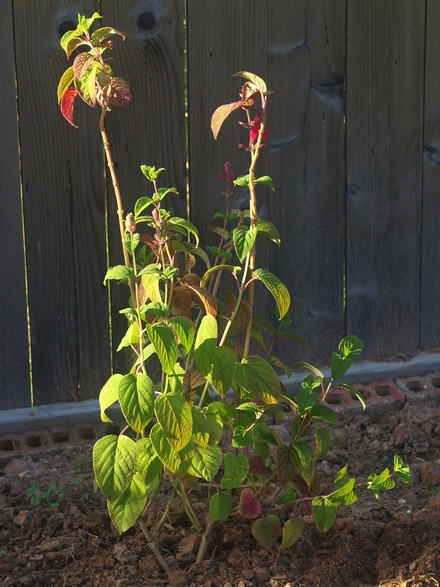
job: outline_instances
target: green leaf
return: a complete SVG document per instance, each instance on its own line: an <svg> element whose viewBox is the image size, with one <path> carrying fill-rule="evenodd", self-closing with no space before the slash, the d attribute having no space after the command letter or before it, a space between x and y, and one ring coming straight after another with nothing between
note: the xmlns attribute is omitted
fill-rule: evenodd
<svg viewBox="0 0 440 587"><path fill-rule="evenodd" d="M272 514L255 521L252 527L252 533L254 537L262 547L269 549L274 545L281 532L281 526L279 518Z"/></svg>
<svg viewBox="0 0 440 587"><path fill-rule="evenodd" d="M267 288L275 299L278 309L280 319L284 317L288 311L290 306L290 295L286 286L275 275L264 269L256 269L253 273L253 277L257 277Z"/></svg>
<svg viewBox="0 0 440 587"><path fill-rule="evenodd" d="M360 402L361 403L364 410L366 409L366 405L364 397L361 391L356 388L352 385L341 382L339 382L337 387L344 389L348 391L356 397Z"/></svg>
<svg viewBox="0 0 440 587"><path fill-rule="evenodd" d="M355 486L356 479L351 479L336 491L327 496L328 499L338 506L347 506L352 504L358 500L358 491Z"/></svg>
<svg viewBox="0 0 440 587"><path fill-rule="evenodd" d="M262 176L262 177L254 179L254 184L262 184L266 185L271 188L272 191L275 191L275 187L272 179L268 176Z"/></svg>
<svg viewBox="0 0 440 587"><path fill-rule="evenodd" d="M150 438L142 438L137 442L138 454L137 470L142 477L146 486L150 485L154 481L161 471L163 466L154 449Z"/></svg>
<svg viewBox="0 0 440 587"><path fill-rule="evenodd" d="M304 530L305 522L302 518L294 518L286 521L284 525L282 534L283 538L280 550L288 548L297 542L301 536Z"/></svg>
<svg viewBox="0 0 440 587"><path fill-rule="evenodd" d="M331 439L329 431L326 427L321 427L314 430L315 443L317 452L315 456L315 460L322 460L329 450L331 446Z"/></svg>
<svg viewBox="0 0 440 587"><path fill-rule="evenodd" d="M230 421L234 421L238 416L238 412L236 408L228 403L224 402L215 401L210 404L205 408L205 412L224 417Z"/></svg>
<svg viewBox="0 0 440 587"><path fill-rule="evenodd" d="M176 393L182 393L183 387L183 381L185 373L185 369L178 363L176 363L173 370L173 373L167 376L170 389L171 392Z"/></svg>
<svg viewBox="0 0 440 587"><path fill-rule="evenodd" d="M224 458L225 466L224 474L221 483L222 489L232 489L238 486L245 480L249 470L249 463L247 458L243 455L235 455L232 453L226 453Z"/></svg>
<svg viewBox="0 0 440 587"><path fill-rule="evenodd" d="M96 19L101 19L102 17L98 12L94 12L92 16L93 17L88 18L84 17L86 16L78 15L78 26L81 30L81 32L85 32L88 31Z"/></svg>
<svg viewBox="0 0 440 587"><path fill-rule="evenodd" d="M109 500L107 504L110 516L116 528L121 534L133 526L136 522L144 509L147 497L147 488L141 475L136 473L127 488L122 495L113 500Z"/></svg>
<svg viewBox="0 0 440 587"><path fill-rule="evenodd" d="M242 77L246 79L256 86L256 87L263 95L267 93L267 87L265 81L260 77L250 72L246 71L239 71L232 76L237 77Z"/></svg>
<svg viewBox="0 0 440 587"><path fill-rule="evenodd" d="M312 461L313 455L312 449L308 443L300 440L301 441L291 442L291 446L297 453L302 467L308 467Z"/></svg>
<svg viewBox="0 0 440 587"><path fill-rule="evenodd" d="M66 91L72 83L74 78L74 74L73 67L69 67L63 74L59 82L57 92L58 103L60 103L63 96Z"/></svg>
<svg viewBox="0 0 440 587"><path fill-rule="evenodd" d="M138 322L132 322L129 326L125 334L117 348L117 353L124 348L132 345L136 345L139 341L140 336L139 331Z"/></svg>
<svg viewBox="0 0 440 587"><path fill-rule="evenodd" d="M219 422L214 414L208 414L204 412L197 406L193 406L191 409L193 422L193 440L200 446L208 446L211 439L211 435L212 433L217 439L220 432L220 439L223 432L223 425ZM217 426L217 430L213 432L214 426Z"/></svg>
<svg viewBox="0 0 440 587"><path fill-rule="evenodd" d="M155 395L153 382L148 376L142 373L132 374L125 375L119 382L118 391L118 396L122 412L127 422L135 432L142 433L153 417Z"/></svg>
<svg viewBox="0 0 440 587"><path fill-rule="evenodd" d="M247 255L251 252L255 242L257 234L257 229L253 228L249 229L246 225L242 225L241 227L237 228L232 231L234 246L237 256L242 263Z"/></svg>
<svg viewBox="0 0 440 587"><path fill-rule="evenodd" d="M394 455L394 473L397 478L401 481L405 483L411 483L412 481L410 467L404 463L401 457L397 455Z"/></svg>
<svg viewBox="0 0 440 587"><path fill-rule="evenodd" d="M311 391L307 389L302 388L299 393L297 399L299 412L301 416L307 415L320 399L320 394L316 392Z"/></svg>
<svg viewBox="0 0 440 587"><path fill-rule="evenodd" d="M334 485L339 489L346 485L349 480L348 475L348 467L346 464L342 469L338 471L335 477Z"/></svg>
<svg viewBox="0 0 440 587"><path fill-rule="evenodd" d="M321 381L324 380L324 375L320 370L309 363L302 361L295 363L294 368L295 369L300 369L304 368L309 370L313 372L315 376L321 379Z"/></svg>
<svg viewBox="0 0 440 587"><path fill-rule="evenodd" d="M104 285L109 280L119 280L117 281L127 280L134 277L134 273L132 268L123 265L119 265L108 269L104 279Z"/></svg>
<svg viewBox="0 0 440 587"><path fill-rule="evenodd" d="M188 471L188 473L196 477L200 477L209 482L213 481L215 476L218 472L224 455L218 446L207 446L205 447L195 447L195 451L191 458L190 465Z"/></svg>
<svg viewBox="0 0 440 587"><path fill-rule="evenodd" d="M195 336L194 331L194 327L191 321L183 316L176 316L178 317L171 318L170 322L173 329L178 337L179 342L184 348L187 354L189 353L193 345Z"/></svg>
<svg viewBox="0 0 440 587"><path fill-rule="evenodd" d="M360 355L364 347L364 343L354 335L349 335L340 342L339 347L340 352L343 357L347 358L351 358L351 359Z"/></svg>
<svg viewBox="0 0 440 587"><path fill-rule="evenodd" d="M337 380L341 378L348 370L352 366L353 360L346 357L341 357L338 353L333 353L331 360L331 375L332 379Z"/></svg>
<svg viewBox="0 0 440 587"><path fill-rule="evenodd" d="M154 450L166 468L173 473L181 476L185 475L189 466L189 462L186 458L185 453L179 453L174 450L173 449L167 439L164 432L159 423L158 423L153 426L150 433L150 437Z"/></svg>
<svg viewBox="0 0 440 587"><path fill-rule="evenodd" d="M331 528L335 521L337 512L338 506L334 504L331 500L324 496L318 496L313 499L312 504L312 510L316 526L320 531L325 532Z"/></svg>
<svg viewBox="0 0 440 587"><path fill-rule="evenodd" d="M192 426L193 428L191 408L183 395L175 393L169 393L167 394L162 394L157 397L154 405L154 409L157 420L165 434L167 440L174 451L179 452L189 443L192 437Z"/></svg>
<svg viewBox="0 0 440 587"><path fill-rule="evenodd" d="M118 388L119 382L123 376L120 374L113 374L108 380L101 390L99 397L99 402L102 422L112 422L112 420L105 414L105 410L112 405L118 400Z"/></svg>
<svg viewBox="0 0 440 587"><path fill-rule="evenodd" d="M189 221L185 219L177 217L171 217L167 223L168 226L176 226L183 227L187 232L192 234L195 238L197 247L199 244L199 240L198 231L196 227Z"/></svg>
<svg viewBox="0 0 440 587"><path fill-rule="evenodd" d="M141 165L140 168L142 172L148 180L152 182L157 180L162 171L165 171L165 168L161 168L157 169L153 166Z"/></svg>
<svg viewBox="0 0 440 587"><path fill-rule="evenodd" d="M235 377L236 383L252 397L255 397L267 404L273 404L277 403L281 393L280 386L280 382L275 372L272 367L266 360L259 356L250 355L247 357L243 358L241 363L236 364Z"/></svg>
<svg viewBox="0 0 440 587"><path fill-rule="evenodd" d="M144 210L154 202L151 198L144 196L146 197L139 198L136 202L134 208L134 218L137 219Z"/></svg>
<svg viewBox="0 0 440 587"><path fill-rule="evenodd" d="M233 181L233 185L236 186L245 187L249 187L249 174L246 175L242 176L241 176L237 178Z"/></svg>
<svg viewBox="0 0 440 587"><path fill-rule="evenodd" d="M229 265L215 265L206 271L202 278L200 282L200 287L205 287L207 283L213 274L219 271L226 271L234 274L238 273L241 269L240 267Z"/></svg>
<svg viewBox="0 0 440 587"><path fill-rule="evenodd" d="M308 416L333 424L337 424L337 417L334 411L330 408L326 406L319 404L315 404L309 412Z"/></svg>
<svg viewBox="0 0 440 587"><path fill-rule="evenodd" d="M197 368L205 378L211 371L216 355L218 329L216 319L211 314L206 314L203 318L197 332L195 344L195 361Z"/></svg>
<svg viewBox="0 0 440 587"><path fill-rule="evenodd" d="M90 106L94 107L96 103L96 80L97 66L94 62L93 65L83 73L83 77L79 80L76 76L74 79L74 83L75 87L79 93L81 98Z"/></svg>
<svg viewBox="0 0 440 587"><path fill-rule="evenodd" d="M367 484L367 488L376 493L383 490L389 490L395 488L395 483L394 479L390 476L390 472L387 467L380 475L373 474L368 477Z"/></svg>
<svg viewBox="0 0 440 587"><path fill-rule="evenodd" d="M107 499L114 500L120 496L129 485L136 471L137 460L138 456L138 450L135 442L126 436L107 435L97 441L94 446L93 451L93 467L97 484Z"/></svg>
<svg viewBox="0 0 440 587"><path fill-rule="evenodd" d="M231 387L235 375L236 365L235 353L232 349L226 346L218 346L215 351L214 360L210 372L206 374L206 378L211 384L217 393L222 397L224 397Z"/></svg>
<svg viewBox="0 0 440 587"><path fill-rule="evenodd" d="M279 232L275 225L269 221L265 219L259 218L257 221L257 228L258 234L263 236L269 239L279 246L280 246L281 241Z"/></svg>
<svg viewBox="0 0 440 587"><path fill-rule="evenodd" d="M254 444L259 435L258 431L254 426L248 430L243 426L238 425L234 428L234 432L232 438L232 446L235 448L245 448Z"/></svg>
<svg viewBox="0 0 440 587"><path fill-rule="evenodd" d="M153 344L159 359L165 372L169 374L173 373L174 367L177 361L178 353L178 346L173 332L168 325L159 322L152 324L147 324L146 329L152 344Z"/></svg>
<svg viewBox="0 0 440 587"><path fill-rule="evenodd" d="M211 522L222 521L226 521L230 514L232 507L232 497L230 493L224 491L216 493L211 497L209 507L209 514Z"/></svg>

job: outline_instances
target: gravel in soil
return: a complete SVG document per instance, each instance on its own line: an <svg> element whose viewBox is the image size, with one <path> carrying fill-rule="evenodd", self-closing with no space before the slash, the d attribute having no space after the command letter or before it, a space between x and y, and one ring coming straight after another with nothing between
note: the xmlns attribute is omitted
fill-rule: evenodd
<svg viewBox="0 0 440 587"><path fill-rule="evenodd" d="M410 465L414 482L409 486L398 483L395 490L383 494L381 502L365 492L353 506L342 508L332 529L322 535L310 520L303 535L293 547L285 551L263 549L251 535L252 520L237 517L215 526L204 563L194 564L200 538L191 528L177 502L156 538L172 572L167 576L150 550L138 525L121 537L111 524L102 495L94 492L91 459L92 445L68 446L56 452L33 452L0 459L0 585L15 587L27 586L86 587L132 587L168 585L174 587L260 587L440 587L440 401L432 398L422 403L407 403L403 409L384 415L340 415L340 425L333 432L333 448L320 465L322 478L333 479L336 472L348 462L350 473L362 481L372 472L380 473L387 466L392 468L393 457L396 452ZM202 518L207 513L203 496L193 493L195 509ZM151 528L160 513L150 508L145 515L145 523Z"/></svg>

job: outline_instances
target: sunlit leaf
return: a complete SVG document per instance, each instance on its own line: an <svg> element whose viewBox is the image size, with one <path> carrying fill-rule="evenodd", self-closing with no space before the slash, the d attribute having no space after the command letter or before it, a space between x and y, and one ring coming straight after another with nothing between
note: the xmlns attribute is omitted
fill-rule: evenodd
<svg viewBox="0 0 440 587"><path fill-rule="evenodd" d="M99 396L99 401L101 416L101 420L104 422L112 422L112 420L105 414L105 410L112 405L118 400L118 387L119 383L123 376L120 374L113 374L108 380L101 390Z"/></svg>
<svg viewBox="0 0 440 587"><path fill-rule="evenodd" d="M107 499L113 500L120 496L130 484L136 469L138 454L138 450L135 442L131 439L124 435L107 435L97 441L94 446L93 451L93 467L97 484Z"/></svg>
<svg viewBox="0 0 440 587"><path fill-rule="evenodd" d="M218 134L222 125L225 120L231 113L245 104L244 99L239 101L222 105L217 108L214 112L211 119L211 128L213 135L214 139L217 139Z"/></svg>
<svg viewBox="0 0 440 587"><path fill-rule="evenodd" d="M160 394L156 399L154 409L157 419L165 435L167 440L174 451L179 452L188 444L191 439L193 426L191 409L183 395L176 393Z"/></svg>
<svg viewBox="0 0 440 587"><path fill-rule="evenodd" d="M257 269L253 272L253 276L256 277L263 282L263 283L273 296L277 304L280 318L284 317L288 311L290 306L290 295L287 288L275 275L264 269Z"/></svg>
<svg viewBox="0 0 440 587"><path fill-rule="evenodd" d="M112 520L119 533L125 532L135 524L143 510L147 499L147 488L141 475L136 473L124 493L120 496L113 500L109 500L107 504L109 513Z"/></svg>

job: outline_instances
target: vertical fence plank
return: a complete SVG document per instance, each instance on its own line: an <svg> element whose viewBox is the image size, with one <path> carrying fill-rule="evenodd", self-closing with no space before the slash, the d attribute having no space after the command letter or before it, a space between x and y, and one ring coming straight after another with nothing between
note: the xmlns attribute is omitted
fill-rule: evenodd
<svg viewBox="0 0 440 587"><path fill-rule="evenodd" d="M239 143L249 143L248 131L238 125L239 120L245 120L240 110L226 120L215 142L210 127L212 114L218 106L238 100L244 79L231 77L238 71L249 71L267 80L267 0L245 0L238 2L234 0L192 0L187 3L189 132L189 159L191 220L200 230L203 245L219 246L219 237L204 229L219 222L212 219L216 211L225 212L225 198L221 195L227 187L219 176L227 160L233 165L236 177L247 174L250 162L249 153L237 147ZM247 188L236 187L228 203L229 209L249 209ZM259 215L268 219L269 212L268 207L269 189L260 185L257 194ZM256 284L256 311L266 313L269 298L261 284ZM268 243L260 242L257 248L257 267L268 266ZM257 175L267 174L267 150L263 150L257 164ZM230 288L236 295L235 285L229 276L225 276L218 298L223 298L224 287Z"/></svg>
<svg viewBox="0 0 440 587"><path fill-rule="evenodd" d="M366 345L365 358L378 359L417 351L419 336L421 207L421 173L425 2L421 0L398 4L372 0L368 2L348 1L347 153L347 328L365 340Z"/></svg>
<svg viewBox="0 0 440 587"><path fill-rule="evenodd" d="M30 1L15 2L14 9L19 114L24 200L24 209L28 273L34 391L36 404L83 399L95 397L110 368L109 331L107 315L107 293L101 282L106 269L105 216L102 151L97 130L98 114L79 102L74 118L80 129L73 129L61 116L56 100L56 91L59 78L69 64L59 44L61 33L76 26L78 12L92 14L97 7L93 1L84 2L49 0L43 5Z"/></svg>
<svg viewBox="0 0 440 587"><path fill-rule="evenodd" d="M440 343L440 237L440 125L439 121L440 103L440 71L438 65L438 56L440 48L440 4L436 1L428 0L427 9L425 84L424 142L423 149L423 215L422 252L421 291L421 325L420 340L421 348L440 348Z"/></svg>
<svg viewBox="0 0 440 587"><path fill-rule="evenodd" d="M140 171L140 165L144 164L166 169L160 180L160 185L175 186L179 193L164 204L173 207L176 215L186 216L186 160L185 137L183 5L182 0L162 0L154 3L149 0L133 0L125 2L101 0L101 11L105 24L126 32L126 41L114 40L114 72L127 80L134 95L134 102L127 108L114 108L107 116L106 123L126 212L131 211L136 200L142 196L152 194L152 187ZM128 305L128 288L112 285L114 341L117 347L127 322L119 315L119 310ZM109 182L110 265L122 262L120 239L112 187ZM116 359L116 368L122 364L124 357L119 355Z"/></svg>
<svg viewBox="0 0 440 587"><path fill-rule="evenodd" d="M24 252L22 228L18 139L17 134L17 112L14 64L14 47L12 17L12 2L2 2L0 6L0 78L2 82L2 98L0 102L0 119L2 123L2 137L0 143L0 217L1 221L0 248L2 259L2 276L0 283L0 409L29 406L31 402L26 304Z"/></svg>
<svg viewBox="0 0 440 587"><path fill-rule="evenodd" d="M291 316L293 320L292 330L305 339L308 347L306 359L321 362L326 361L344 333L343 275L344 241L344 146L345 0L314 2L285 0L277 3L276 9L270 11L270 37L269 56L270 88L276 91L271 101L270 172L278 190L271 202L271 217L280 229L282 241L281 250L273 256L273 271L283 278L292 295ZM291 365L302 353L298 345L286 343L282 350L284 361Z"/></svg>

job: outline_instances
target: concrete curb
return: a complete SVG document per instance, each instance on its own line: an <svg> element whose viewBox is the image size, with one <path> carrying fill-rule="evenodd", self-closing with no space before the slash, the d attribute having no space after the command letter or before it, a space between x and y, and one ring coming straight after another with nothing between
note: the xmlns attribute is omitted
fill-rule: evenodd
<svg viewBox="0 0 440 587"><path fill-rule="evenodd" d="M421 385L425 385L434 378L438 378L440 388L440 376L435 373L440 371L440 354L428 353L404 362L380 363L355 363L344 378L345 382L358 386L372 394L367 404L384 404L395 400L401 403L405 401L405 396L412 400L415 396L422 401L424 395L405 387L404 377L419 382L425 377ZM72 428L90 425L104 426L100 418L99 404L97 400L88 400L82 402L47 405L33 408L25 408L0 411L0 440L3 435L16 435L57 428ZM289 394L294 394L299 391L305 372L291 374L291 379L281 378ZM346 397L338 402L329 405L337 411L344 409L356 409L362 411L358 402L350 399L348 394L344 391ZM396 379L403 394L399 394L394 387L392 393L377 394L373 386L382 385L393 386ZM121 422L121 416L118 408L112 408L107 412L114 421ZM440 389L433 384L429 384L429 394L440 394ZM323 374L328 378L330 371L326 369Z"/></svg>

